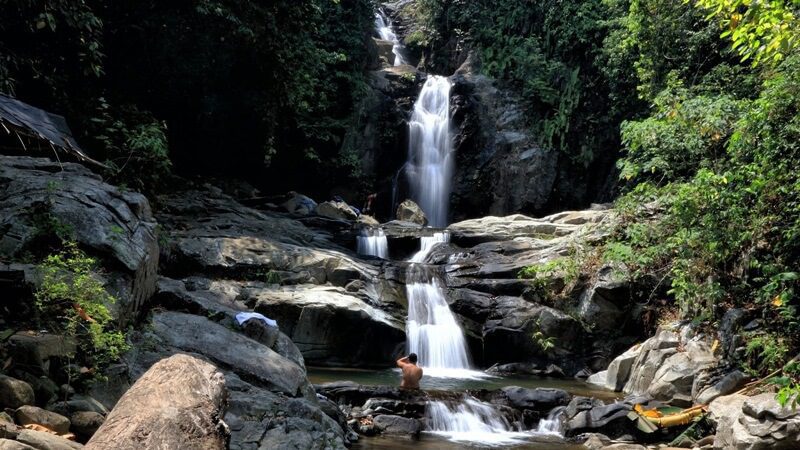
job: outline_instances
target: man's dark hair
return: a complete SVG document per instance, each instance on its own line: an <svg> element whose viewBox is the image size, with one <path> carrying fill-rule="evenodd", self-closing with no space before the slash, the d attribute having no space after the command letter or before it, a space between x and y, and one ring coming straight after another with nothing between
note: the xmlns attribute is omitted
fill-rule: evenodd
<svg viewBox="0 0 800 450"><path fill-rule="evenodd" d="M408 360L412 363L416 364L418 359L416 353L410 353L408 356Z"/></svg>

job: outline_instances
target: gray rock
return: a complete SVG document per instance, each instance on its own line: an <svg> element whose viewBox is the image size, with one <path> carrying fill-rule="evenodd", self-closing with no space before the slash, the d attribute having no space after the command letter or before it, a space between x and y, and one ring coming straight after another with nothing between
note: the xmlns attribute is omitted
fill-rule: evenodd
<svg viewBox="0 0 800 450"><path fill-rule="evenodd" d="M601 386L605 388L607 385L608 374L608 370L602 370L604 371L597 372L589 376L586 380L587 383L592 384L597 386Z"/></svg>
<svg viewBox="0 0 800 450"><path fill-rule="evenodd" d="M0 375L0 406L11 408L17 408L24 405L34 404L35 398L33 388L26 382L10 377L4 375Z"/></svg>
<svg viewBox="0 0 800 450"><path fill-rule="evenodd" d="M187 355L175 355L155 364L127 392L87 444L88 449L194 448L213 449L225 449L227 438L222 420L226 394L224 377L213 365Z"/></svg>
<svg viewBox="0 0 800 450"><path fill-rule="evenodd" d="M627 418L627 414L632 410L632 406L626 402L621 402L612 404L592 407L591 409L578 412L574 417L567 421L566 432L570 436L581 433L599 431L610 436L620 434L619 430L633 430L636 426Z"/></svg>
<svg viewBox="0 0 800 450"><path fill-rule="evenodd" d="M8 343L8 350L10 355L16 363L24 365L32 371L35 371L37 375L49 375L50 358L65 358L69 356L74 356L77 349L76 343L73 339L58 335L48 334L33 334L29 332L18 332L10 337Z"/></svg>
<svg viewBox="0 0 800 450"><path fill-rule="evenodd" d="M767 393L744 399L741 407L727 420L719 420L716 437L714 443L714 448L737 450L762 450L771 449L784 450L800 448L800 411L793 409L789 406L781 407L776 401L773 393ZM738 396L730 396L717 398L712 404L718 403L728 406L716 408L717 414L723 411L732 412L741 400Z"/></svg>
<svg viewBox="0 0 800 450"><path fill-rule="evenodd" d="M19 443L25 444L38 450L65 450L82 449L84 446L76 442L68 440L64 438L47 432L22 429L17 437Z"/></svg>
<svg viewBox="0 0 800 450"><path fill-rule="evenodd" d="M509 386L501 389L507 400L509 406L518 409L530 409L542 412L551 411L554 407L567 405L571 399L571 395L562 389L540 388L531 389L514 386Z"/></svg>
<svg viewBox="0 0 800 450"><path fill-rule="evenodd" d="M359 215L346 203L342 201L326 201L318 205L316 209L317 214L323 217L339 220L349 220L356 221Z"/></svg>
<svg viewBox="0 0 800 450"><path fill-rule="evenodd" d="M147 199L140 194L121 190L103 182L101 177L78 164L54 162L43 158L0 156L0 229L5 230L0 239L0 254L13 255L24 251L39 232L33 212L39 210L69 227L74 238L82 247L89 248L102 257L116 262L111 278L119 300L116 309L123 319L131 318L152 295L155 289L159 252L155 230L156 226Z"/></svg>
<svg viewBox="0 0 800 450"><path fill-rule="evenodd" d="M79 411L88 411L95 412L104 416L108 414L109 410L101 403L95 399L89 396L79 395L74 395L67 402L62 401L50 404L47 408L52 411L65 416L69 416L73 413Z"/></svg>
<svg viewBox="0 0 800 450"><path fill-rule="evenodd" d="M420 225L427 225L428 220L425 214L419 206L413 201L409 199L406 199L397 206L396 217L398 221L408 222Z"/></svg>
<svg viewBox="0 0 800 450"><path fill-rule="evenodd" d="M7 413L3 412L0 418L0 438L7 439L16 439L17 435L18 435L21 428L17 426L11 418Z"/></svg>
<svg viewBox="0 0 800 450"><path fill-rule="evenodd" d="M696 403L701 404L708 404L718 397L730 394L734 392L743 386L749 380L748 376L739 370L734 370L726 375L715 384L704 389L696 396Z"/></svg>
<svg viewBox="0 0 800 450"><path fill-rule="evenodd" d="M315 397L313 402L305 398L291 398L280 392L272 392L241 380L236 374L228 372L225 376L229 394L228 405L224 420L229 425L231 432L230 446L231 450L262 448L342 448L347 440L340 425L320 408Z"/></svg>
<svg viewBox="0 0 800 450"><path fill-rule="evenodd" d="M404 435L410 435L415 436L419 434L422 427L420 421L416 419L409 418L393 415L379 415L374 418L373 422L375 427L383 434Z"/></svg>
<svg viewBox="0 0 800 450"><path fill-rule="evenodd" d="M106 419L101 414L89 411L80 411L74 413L70 416L71 430L83 441L88 441L96 432Z"/></svg>
<svg viewBox="0 0 800 450"><path fill-rule="evenodd" d="M304 369L267 347L240 334L202 317L173 312L163 312L153 315L153 331L168 345L185 351L199 353L243 376L255 379L268 388L278 390L292 396L303 395L308 388Z"/></svg>
<svg viewBox="0 0 800 450"><path fill-rule="evenodd" d="M609 365L606 376L605 387L615 391L621 391L624 387L628 380L634 363L641 353L641 345L636 345L614 359Z"/></svg>
<svg viewBox="0 0 800 450"><path fill-rule="evenodd" d="M592 324L592 330L596 332L603 332L618 331L628 311L631 300L629 281L626 269L619 267L606 265L598 271L597 279L592 287L582 293L579 306L579 315L584 322Z"/></svg>
<svg viewBox="0 0 800 450"><path fill-rule="evenodd" d="M589 397L575 396L570 402L565 409L567 419L573 419L579 412L591 410L592 408L605 406L602 401Z"/></svg>
<svg viewBox="0 0 800 450"><path fill-rule="evenodd" d="M352 293L340 288L328 286L313 286L301 285L247 290L245 295L255 303L254 310L277 320L282 331L287 334L300 350L305 360L313 364L358 366L390 363L397 347L405 342L404 321L397 315L387 313L384 309L373 306Z"/></svg>
<svg viewBox="0 0 800 450"><path fill-rule="evenodd" d="M14 440L2 438L0 441L0 450L38 450L26 444L21 443Z"/></svg>
<svg viewBox="0 0 800 450"><path fill-rule="evenodd" d="M288 200L281 205L290 213L304 216L312 214L316 211L317 205L315 201L308 197L293 191L288 193Z"/></svg>
<svg viewBox="0 0 800 450"><path fill-rule="evenodd" d="M58 434L66 434L70 428L70 420L62 415L33 406L26 405L18 408L15 412L16 422L21 425L38 424L46 427L54 431Z"/></svg>
<svg viewBox="0 0 800 450"><path fill-rule="evenodd" d="M564 356L572 354L579 346L580 324L572 317L558 310L528 302L521 298L506 296L494 298L483 327L483 345L486 357L485 363L526 360L538 356L549 354ZM532 336L536 332L541 332L545 339L550 338L555 346L545 352L539 347Z"/></svg>

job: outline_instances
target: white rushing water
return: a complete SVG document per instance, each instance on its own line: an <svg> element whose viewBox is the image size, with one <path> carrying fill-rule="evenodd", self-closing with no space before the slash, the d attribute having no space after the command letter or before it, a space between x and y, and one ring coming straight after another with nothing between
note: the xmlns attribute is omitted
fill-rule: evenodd
<svg viewBox="0 0 800 450"><path fill-rule="evenodd" d="M565 409L562 407L558 407L551 411L546 418L541 419L535 432L538 434L559 436L557 437L563 437L563 432L565 416Z"/></svg>
<svg viewBox="0 0 800 450"><path fill-rule="evenodd" d="M379 228L375 229L369 228L363 228L357 238L357 252L362 255L374 256L385 259L389 259L388 244L387 238L383 230Z"/></svg>
<svg viewBox="0 0 800 450"><path fill-rule="evenodd" d="M413 264L407 269L406 291L409 304L408 309L408 317L406 325L408 351L418 354L419 365L424 369L424 376L454 378L480 378L488 376L482 372L470 370L470 360L464 335L447 302L436 273L423 264L428 255L436 245L449 242L449 233L441 232L428 237L421 237L420 242L421 249L410 260Z"/></svg>
<svg viewBox="0 0 800 450"><path fill-rule="evenodd" d="M447 224L449 199L453 172L453 164L451 152L452 146L450 128L449 96L451 84L446 77L429 75L415 104L409 124L409 149L407 174L413 200L417 202L428 218L430 225L444 228Z"/></svg>
<svg viewBox="0 0 800 450"><path fill-rule="evenodd" d="M461 402L454 405L438 401L430 402L426 409L426 416L430 432L456 442L468 442L486 445L506 445L520 443L530 434L518 431L517 427L511 425L505 417L489 404L468 396Z"/></svg>
<svg viewBox="0 0 800 450"><path fill-rule="evenodd" d="M393 43L392 53L394 54L394 60L392 63L395 67L406 63L405 62L401 54L401 50L402 46L392 28L390 20L381 11L375 13L375 26L378 34L382 40L388 41Z"/></svg>

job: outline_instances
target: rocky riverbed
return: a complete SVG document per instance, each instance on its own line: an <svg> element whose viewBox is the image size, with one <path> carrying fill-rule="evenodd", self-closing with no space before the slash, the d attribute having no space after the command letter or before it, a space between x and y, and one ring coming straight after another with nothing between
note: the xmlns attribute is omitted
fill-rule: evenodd
<svg viewBox="0 0 800 450"><path fill-rule="evenodd" d="M572 281L567 273L547 273L543 280L516 278L521 268L563 258L603 238L615 212L603 206L536 219L519 215L468 220L448 227L452 242L435 247L425 261L442 275L450 308L466 333L474 365L496 375L586 377L600 388L628 395L622 401L602 400L557 389L512 387L404 392L393 386L360 385L345 381L311 385L306 366L387 368L404 352L406 307L405 260L419 238L435 231L407 221L384 224L391 259L356 255L355 239L369 222L352 216L341 205L298 211L294 193L282 204L210 184L187 182L184 189L158 199L159 208L153 214L146 198L110 186L77 164L64 164L64 170L43 158L0 157L0 227L6 231L0 243L7 262L0 266L0 286L9 302L5 308L3 350L9 361L0 382L2 448L109 448L172 448L180 442L192 448L340 448L375 434L414 436L431 428L428 406L434 401L453 406L468 397L493 409L513 431L532 432L558 407L563 439L595 448L617 441L662 442L670 435L642 435L627 416L635 404L710 405L707 419L717 430L714 448L795 448L800 417L794 410L778 407L770 393L749 397L735 394L749 379L725 365L725 355L741 344L731 337L749 318L732 311L719 334L686 324L665 324L649 339L634 331L641 318L635 302L637 290L615 271L603 266ZM37 199L46 199L54 216L73 225L77 241L103 261L106 288L122 299L116 313L120 322L137 324L128 334L131 347L121 363L108 368L104 379L78 392L55 373L75 347L68 339L35 330L15 328L39 281L34 265L12 262L34 235L28 212ZM277 329L254 319L239 325L236 314L255 311L278 321ZM569 284L571 293L560 303L549 302L540 289L562 289ZM536 333L555 344L546 351L536 344ZM112 226L123 230L104 235ZM56 182L64 189L47 189Z"/></svg>

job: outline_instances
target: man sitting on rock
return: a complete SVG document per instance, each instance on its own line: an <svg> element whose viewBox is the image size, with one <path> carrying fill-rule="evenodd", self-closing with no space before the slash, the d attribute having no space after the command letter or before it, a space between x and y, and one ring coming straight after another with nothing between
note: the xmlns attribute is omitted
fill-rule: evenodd
<svg viewBox="0 0 800 450"><path fill-rule="evenodd" d="M419 389L419 382L423 375L423 370L417 364L417 355L414 353L410 353L409 355L397 360L397 366L401 368L402 374L402 379L400 387L403 389Z"/></svg>

